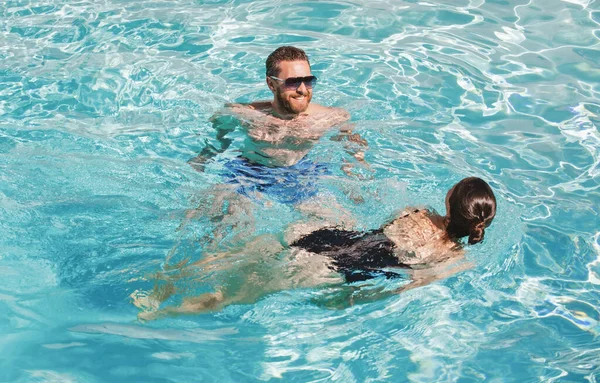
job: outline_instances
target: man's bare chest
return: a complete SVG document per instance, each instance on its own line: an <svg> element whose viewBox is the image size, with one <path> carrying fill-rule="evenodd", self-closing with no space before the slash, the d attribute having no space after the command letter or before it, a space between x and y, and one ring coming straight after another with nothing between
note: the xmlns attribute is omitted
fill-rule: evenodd
<svg viewBox="0 0 600 383"><path fill-rule="evenodd" d="M307 143L313 143L321 138L325 131L321 129L316 129L309 126L300 126L293 124L281 126L256 126L248 129L248 135L253 141L275 145L285 144L296 145L301 145Z"/></svg>

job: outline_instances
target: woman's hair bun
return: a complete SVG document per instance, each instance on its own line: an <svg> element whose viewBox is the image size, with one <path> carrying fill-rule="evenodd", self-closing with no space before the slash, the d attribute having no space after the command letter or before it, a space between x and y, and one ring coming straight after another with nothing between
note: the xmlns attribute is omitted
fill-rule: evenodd
<svg viewBox="0 0 600 383"><path fill-rule="evenodd" d="M485 226L484 222L479 222L470 228L468 243L471 245L475 244L483 240L485 231Z"/></svg>

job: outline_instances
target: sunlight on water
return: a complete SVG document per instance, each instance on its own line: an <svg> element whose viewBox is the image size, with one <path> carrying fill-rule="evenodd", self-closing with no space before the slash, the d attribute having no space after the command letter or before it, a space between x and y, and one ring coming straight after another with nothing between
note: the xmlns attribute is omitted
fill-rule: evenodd
<svg viewBox="0 0 600 383"><path fill-rule="evenodd" d="M0 267L0 303L1 381L269 381L535 381L597 381L600 377L600 240L598 208L600 204L600 8L597 0L325 1L121 1L7 0L0 4ZM209 118L226 102L244 102L272 97L264 82L264 60L277 46L290 44L306 49L319 82L312 101L350 111L355 131L368 141L369 178L351 178L339 169L348 158L340 144L325 137L308 155L311 160L328 165L331 174L318 181L326 209L348 209L359 228L375 228L405 205L428 205L443 213L445 190L462 177L474 175L489 181L498 199L498 214L482 245L469 248L467 257L475 266L444 280L380 301L332 311L311 303L327 291L297 290L273 294L252 305L233 305L220 312L140 323L130 297L151 289L156 273L169 274L172 263L202 260L210 251L214 224L206 214L185 220L191 209L206 211L217 208L206 192L221 182L222 159L235 157L233 149L199 173L186 163L214 138ZM279 234L302 216L290 206L264 200L247 207L239 219L225 219L220 244L226 248L257 234ZM188 275L169 303L207 291L207 280ZM232 148L241 145L244 135L234 132Z"/></svg>

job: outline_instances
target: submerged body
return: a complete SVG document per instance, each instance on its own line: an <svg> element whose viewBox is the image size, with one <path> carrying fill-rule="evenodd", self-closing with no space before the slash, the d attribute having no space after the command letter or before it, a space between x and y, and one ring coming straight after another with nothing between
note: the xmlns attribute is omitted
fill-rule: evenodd
<svg viewBox="0 0 600 383"><path fill-rule="evenodd" d="M211 118L218 142L216 146L207 145L198 156L189 162L198 169L203 170L203 164L215 155L226 150L233 141L226 135L241 125L246 138L240 149L240 156L254 164L270 167L285 167L294 165L304 158L313 146L328 130L349 120L350 116L348 112L340 108L327 107L312 103L313 87L318 79L313 76L307 54L302 50L288 45L277 49L269 55L266 61L266 83L273 95L273 99L269 101L259 101L246 104L228 104ZM227 117L233 117L238 124L229 122ZM341 128L343 132L349 133L348 129Z"/></svg>
<svg viewBox="0 0 600 383"><path fill-rule="evenodd" d="M146 310L138 316L143 319L152 319L166 315L215 311L232 304L253 303L265 295L287 289L333 286L343 290L354 283L379 276L387 278L409 273L410 283L397 290L372 292L354 299L352 294L349 303L379 299L397 292L429 283L463 269L467 266L458 264L463 257L464 251L458 239L468 235L470 244L478 243L483 239L484 229L491 224L496 212L496 201L489 185L479 178L465 178L449 190L446 197L446 216L441 216L432 211L412 208L405 211L379 229L363 232L347 230L337 227L322 227L305 231L299 225L282 240L269 234L254 239L238 250L219 253L188 266L182 276L196 275L198 279L213 286L214 292L191 298L185 298L181 305L159 309L160 304L175 292L174 283L177 277L167 276L164 284L149 295L134 294L134 303Z"/></svg>
<svg viewBox="0 0 600 383"><path fill-rule="evenodd" d="M191 219L199 215L211 217L212 222L218 223L212 240L216 247L233 227L243 236L249 236L254 227L254 218L251 209L255 202L270 205L274 202L292 205L300 211L319 211L320 206L318 184L323 175L330 174L329 164L315 163L306 158L307 154L326 132L334 128L339 128L340 132L334 139L354 141L362 148L367 143L350 131L346 123L351 116L345 110L311 103L316 78L312 74L308 58L302 50L292 47L279 47L266 59L266 83L273 94L273 100L243 104L227 104L211 118L217 141L208 140L199 155L189 160L190 165L199 171L204 171L206 164L220 154L228 150L231 155L220 158L216 167L222 182L212 188L200 198L212 200L188 211L185 219ZM344 143L346 151L363 159L362 151ZM239 230L243 225L244 233Z"/></svg>
<svg viewBox="0 0 600 383"><path fill-rule="evenodd" d="M425 209L411 209L400 214L398 218L382 228L365 232L345 230L333 227L319 229L292 242L289 246L305 250L309 252L322 255L332 260L332 270L344 275L346 282L356 282L379 276L395 277L399 274L392 269L423 268L447 259L453 258L457 259L462 255L462 251L456 242L452 241L442 230L440 216Z"/></svg>
<svg viewBox="0 0 600 383"><path fill-rule="evenodd" d="M215 199L228 202L223 207L209 204L210 208L200 207L189 212L187 218L201 214L221 217L223 209L232 214L236 210L244 212L244 216L251 216L249 209L253 202L268 203L275 202L294 205L298 210L320 210L313 206L320 205L317 184L323 175L332 174L328 164L314 163L308 159L307 155L314 145L331 129L340 129L332 139L344 141L344 150L364 163L363 149L368 145L356 134L352 134L347 122L350 117L348 112L340 108L322 106L311 102L316 78L312 74L310 65L305 52L298 48L286 46L278 48L266 59L266 83L273 94L273 99L245 104L227 104L211 118L216 134L216 142L208 140L203 150L188 162L198 171L204 171L206 164L219 154L227 151L235 153L235 157L221 158L217 168L223 182L213 188L209 194L215 195ZM352 165L347 163L341 168L349 175ZM243 201L232 208L230 201L238 201L241 196ZM231 222L234 226L239 219L232 216ZM247 196L252 200L243 200Z"/></svg>
<svg viewBox="0 0 600 383"><path fill-rule="evenodd" d="M202 281L212 284L215 292L184 299L182 305L158 309L160 302L138 304L154 308L138 315L141 319L148 320L167 315L208 312L218 310L232 304L252 304L266 295L279 291L299 288L332 287L344 296L344 302L333 304L337 306L365 302L381 298L440 279L466 268L468 264L462 263L464 251L459 243L447 233L444 218L429 210L411 208L398 215L396 219L381 228L364 232L332 227L311 228L307 233L302 227L295 227L284 242L271 235L262 236L250 242L243 248L236 251L217 254L191 265L190 271L197 274ZM409 283L396 290L361 291L360 282L377 277L410 279ZM154 297L161 296L165 299L163 286L154 292ZM172 292L172 280L165 285Z"/></svg>

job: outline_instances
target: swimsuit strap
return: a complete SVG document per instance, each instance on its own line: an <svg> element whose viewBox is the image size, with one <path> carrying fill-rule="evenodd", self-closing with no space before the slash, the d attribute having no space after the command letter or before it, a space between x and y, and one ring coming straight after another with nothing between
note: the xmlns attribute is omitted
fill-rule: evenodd
<svg viewBox="0 0 600 383"><path fill-rule="evenodd" d="M407 212L403 215L397 218L398 219L400 219L408 217L415 213L418 213L422 210L420 209L414 209L414 210Z"/></svg>

